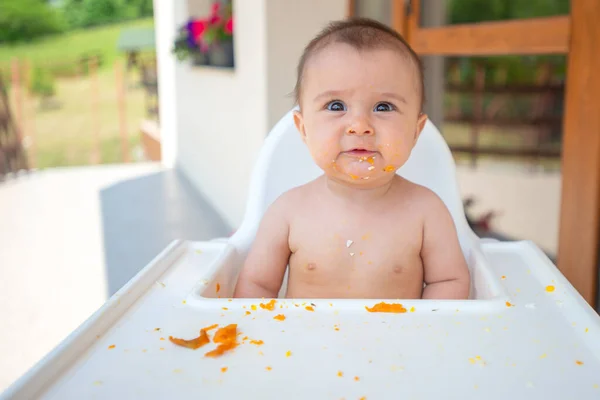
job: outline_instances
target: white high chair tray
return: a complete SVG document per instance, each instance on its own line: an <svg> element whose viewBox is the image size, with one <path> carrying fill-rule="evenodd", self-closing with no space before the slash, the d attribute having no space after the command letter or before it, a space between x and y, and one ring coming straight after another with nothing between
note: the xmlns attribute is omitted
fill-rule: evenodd
<svg viewBox="0 0 600 400"><path fill-rule="evenodd" d="M269 301L202 297L215 295L218 282L221 295L230 295L234 285L216 270L231 249L225 242L175 242L107 302L101 309L1 397L5 399L161 399L166 398L189 399L388 399L437 399L460 398L507 399L600 399L600 319L542 252L528 242L481 244L494 278L502 288L500 295L484 300L454 301L384 301L403 304L407 313L372 313L365 310L381 300L300 300L278 299L274 311L263 310L258 303ZM240 346L216 359L203 356L215 347L212 342L197 350L175 346L167 337L196 338L201 328L218 323L220 327L234 323L238 325ZM250 340L264 340L264 345L250 344ZM286 317L282 322L273 318L280 313ZM312 304L313 312L304 308Z"/></svg>

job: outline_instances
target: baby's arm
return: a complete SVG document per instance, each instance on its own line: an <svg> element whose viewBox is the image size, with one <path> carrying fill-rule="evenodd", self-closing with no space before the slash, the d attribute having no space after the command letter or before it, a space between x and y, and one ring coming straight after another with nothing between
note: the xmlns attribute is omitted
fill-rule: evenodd
<svg viewBox="0 0 600 400"><path fill-rule="evenodd" d="M467 299L470 291L470 276L467 264L461 249L452 217L442 200L431 192L429 197L425 203L428 205L425 216L423 242L421 253L424 270L424 278L426 286L423 292L422 299Z"/></svg>
<svg viewBox="0 0 600 400"><path fill-rule="evenodd" d="M284 195L276 200L265 213L258 230L255 240L242 269L234 293L235 298L276 298L280 289L291 252L290 251L288 242L289 224L286 215L286 203Z"/></svg>

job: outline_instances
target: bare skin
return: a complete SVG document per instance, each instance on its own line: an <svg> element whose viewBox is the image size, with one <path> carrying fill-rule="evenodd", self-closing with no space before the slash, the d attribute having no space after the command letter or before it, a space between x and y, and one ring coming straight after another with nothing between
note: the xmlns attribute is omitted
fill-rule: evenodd
<svg viewBox="0 0 600 400"><path fill-rule="evenodd" d="M294 298L466 299L469 293L470 277L458 240L453 220L443 202L430 190L399 177L394 172L405 163L426 121L426 116L420 113L420 95L414 82L415 76L414 66L396 50L375 50L360 53L344 44L333 44L307 62L300 112L295 113L295 123L315 162L325 173L318 179L284 193L266 212L235 289L234 297L277 298L288 263L290 269L286 297Z"/></svg>

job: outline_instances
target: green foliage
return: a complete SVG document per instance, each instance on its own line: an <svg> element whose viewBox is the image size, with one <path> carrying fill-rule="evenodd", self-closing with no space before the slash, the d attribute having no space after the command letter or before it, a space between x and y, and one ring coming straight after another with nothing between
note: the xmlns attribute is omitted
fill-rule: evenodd
<svg viewBox="0 0 600 400"><path fill-rule="evenodd" d="M60 12L42 0L0 0L0 44L10 44L18 42L31 40L45 35L58 33L63 31L65 27L64 21Z"/></svg>
<svg viewBox="0 0 600 400"><path fill-rule="evenodd" d="M70 28L83 28L103 25L111 23L120 22L137 18L153 15L153 5L152 0L64 0L61 7Z"/></svg>
<svg viewBox="0 0 600 400"><path fill-rule="evenodd" d="M29 85L29 89L30 93L46 98L54 96L56 92L56 87L54 78L50 72L46 69L41 68L36 66L32 72L30 81Z"/></svg>
<svg viewBox="0 0 600 400"><path fill-rule="evenodd" d="M448 0L449 24L458 24L477 23L481 22L545 17L569 14L570 0ZM487 57L483 60L486 66L486 83L496 82L499 71L506 71L506 84L534 82L536 71L536 66L543 62L548 62L553 65L556 75L564 76L566 65L565 57L553 55L523 56L503 56ZM461 80L473 81L475 69L474 63L463 57L459 59Z"/></svg>

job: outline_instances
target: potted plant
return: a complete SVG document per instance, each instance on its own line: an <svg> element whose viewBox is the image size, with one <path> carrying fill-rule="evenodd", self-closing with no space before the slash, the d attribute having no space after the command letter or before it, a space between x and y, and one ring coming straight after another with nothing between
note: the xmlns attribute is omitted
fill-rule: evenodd
<svg viewBox="0 0 600 400"><path fill-rule="evenodd" d="M220 1L216 1L212 4L210 16L206 18L188 20L187 24L181 27L175 43L173 51L180 61L189 57L192 58L195 65L210 65L226 67L233 67L233 27L232 8L229 2L224 5Z"/></svg>

